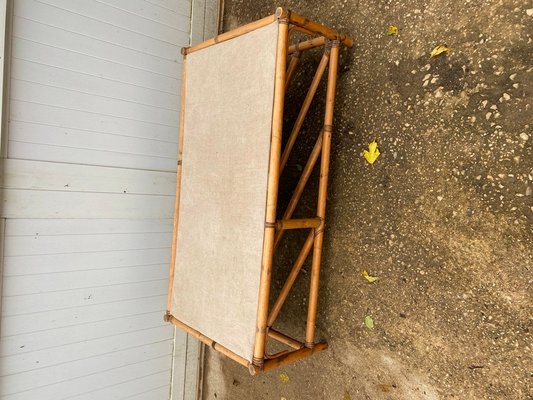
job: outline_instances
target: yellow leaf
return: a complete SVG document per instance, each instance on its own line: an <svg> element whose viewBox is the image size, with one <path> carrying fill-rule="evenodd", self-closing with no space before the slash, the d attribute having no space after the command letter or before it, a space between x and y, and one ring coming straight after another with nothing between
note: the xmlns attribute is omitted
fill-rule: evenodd
<svg viewBox="0 0 533 400"><path fill-rule="evenodd" d="M380 154L378 147L377 149L377 144L376 139L369 144L369 151L365 150L364 149L363 154L368 163L373 164L379 156Z"/></svg>
<svg viewBox="0 0 533 400"><path fill-rule="evenodd" d="M352 400L352 399L349 393L347 392L349 391L345 391L344 395L343 400Z"/></svg>
<svg viewBox="0 0 533 400"><path fill-rule="evenodd" d="M433 49L429 58L437 56L444 53L448 56L451 51L452 50L445 45L439 45Z"/></svg>
<svg viewBox="0 0 533 400"><path fill-rule="evenodd" d="M367 281L371 283L377 281L379 279L378 277L369 275L367 271L366 270L361 273L361 274Z"/></svg>
<svg viewBox="0 0 533 400"><path fill-rule="evenodd" d="M395 26L392 25L388 27L386 33L390 36L397 35L398 31L398 28Z"/></svg>
<svg viewBox="0 0 533 400"><path fill-rule="evenodd" d="M279 374L279 377L282 382L285 383L289 382L290 379L289 378L288 374L287 374L284 372L283 372Z"/></svg>

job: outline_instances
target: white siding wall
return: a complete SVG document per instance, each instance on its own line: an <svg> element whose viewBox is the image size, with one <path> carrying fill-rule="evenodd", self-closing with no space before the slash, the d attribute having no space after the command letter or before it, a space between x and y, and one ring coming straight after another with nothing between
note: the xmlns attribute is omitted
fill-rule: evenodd
<svg viewBox="0 0 533 400"><path fill-rule="evenodd" d="M0 400L169 399L174 330L162 321L166 302L167 278L171 238L177 149L181 68L180 46L189 45L190 0L14 0L12 23L11 77L9 90L7 160L4 160L2 217L5 222L2 304L0 327ZM183 342L185 337L180 332L176 342Z"/></svg>

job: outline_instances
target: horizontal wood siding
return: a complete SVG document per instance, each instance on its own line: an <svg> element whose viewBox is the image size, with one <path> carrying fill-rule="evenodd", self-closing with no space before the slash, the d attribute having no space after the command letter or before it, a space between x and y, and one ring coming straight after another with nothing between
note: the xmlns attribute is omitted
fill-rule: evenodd
<svg viewBox="0 0 533 400"><path fill-rule="evenodd" d="M10 120L8 158L120 167L173 172L176 168L177 134L179 123L179 97L181 81L181 47L188 44L190 24L190 2L183 0L175 0L174 12L166 6L140 0L14 0Z"/></svg>
<svg viewBox="0 0 533 400"><path fill-rule="evenodd" d="M7 145L7 158L3 162L3 201L0 216L5 219L3 282L0 323L0 400L9 400L170 399L175 331L162 320L165 309L172 228L179 121L181 74L180 48L189 44L191 9L190 0L14 0L12 20Z"/></svg>
<svg viewBox="0 0 533 400"><path fill-rule="evenodd" d="M135 366L153 365L156 370L167 371L167 392L169 389L173 332L162 320L165 304L169 256L170 220L114 220L8 219L6 224L4 270L4 285L1 324L2 328L0 370L2 399L35 398L55 398L59 394L84 392L87 388L99 392L106 380L104 369L111 375L124 372L140 375ZM101 376L99 380L88 379L95 374ZM155 370L146 370L146 375L152 375Z"/></svg>

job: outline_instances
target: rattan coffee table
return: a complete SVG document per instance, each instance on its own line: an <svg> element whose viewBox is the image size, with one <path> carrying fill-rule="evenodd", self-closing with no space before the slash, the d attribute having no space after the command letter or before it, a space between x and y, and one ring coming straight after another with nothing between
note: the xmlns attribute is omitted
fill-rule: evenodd
<svg viewBox="0 0 533 400"><path fill-rule="evenodd" d="M340 45L352 46L352 38L279 7L275 14L218 36L195 46L183 49L183 70L180 133L175 213L167 311L165 319L211 347L247 367L252 375L327 349L327 343L314 343L324 228L335 94ZM328 69L324 121L317 129L318 138L287 208L278 220L277 200L279 180L326 69ZM312 265L305 340L294 339L274 329L273 325L294 282L312 248ZM322 47L323 55L286 144L282 152L282 128L286 87L292 81L303 52ZM284 232L290 229L304 229L309 231L306 241L273 307L269 311L272 259ZM291 218L314 167L320 157L320 177L316 215L303 219ZM269 337L288 348L273 355L266 355L266 342Z"/></svg>

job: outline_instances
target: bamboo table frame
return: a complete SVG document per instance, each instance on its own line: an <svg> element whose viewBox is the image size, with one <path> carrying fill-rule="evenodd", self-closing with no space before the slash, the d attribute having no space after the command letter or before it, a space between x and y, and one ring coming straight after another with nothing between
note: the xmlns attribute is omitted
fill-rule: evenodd
<svg viewBox="0 0 533 400"><path fill-rule="evenodd" d="M187 55L192 53L251 32L274 22L279 24L278 30L271 140L268 171L266 209L255 339L252 361L247 360L174 317L171 313L174 267L176 263L176 246L180 204L183 148L184 120L184 105L182 101L174 226L167 309L165 320L180 328L209 346L247 367L252 375L300 359L327 348L327 342L315 343L315 329L326 205L334 106L340 45L351 47L354 43L350 37L284 9L278 8L275 14L225 33L197 45L183 49L183 82L185 82ZM276 220L279 178L287 162L322 77L328 67L325 113L320 133L286 210L280 220ZM296 340L272 328L275 321L311 249L313 253L305 341ZM286 87L293 78L303 51L323 46L324 52L286 145L282 153L282 127ZM285 231L291 229L310 229L309 234L272 309L268 311L273 256ZM316 216L303 219L292 219L292 215L300 199L304 188L320 156L320 175ZM273 355L266 355L266 343L268 337L290 348ZM295 31L308 35L308 39L289 46L290 38ZM182 100L185 93L185 87L183 83Z"/></svg>

